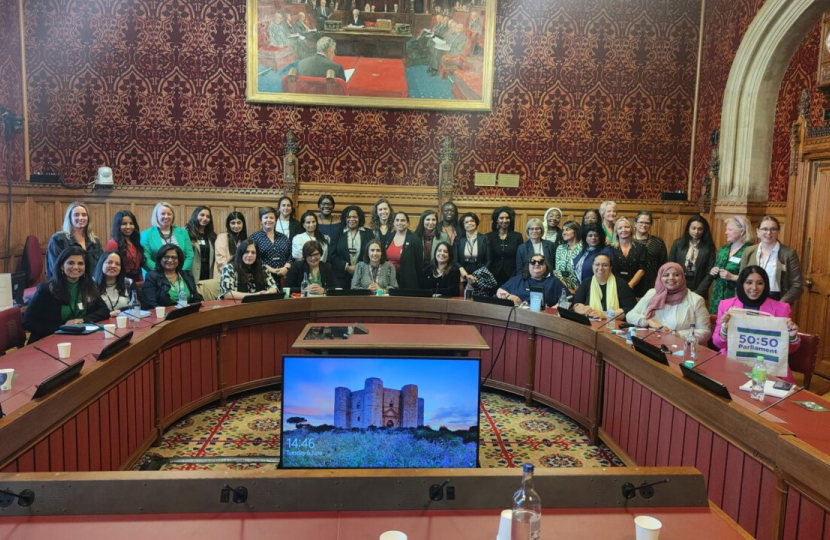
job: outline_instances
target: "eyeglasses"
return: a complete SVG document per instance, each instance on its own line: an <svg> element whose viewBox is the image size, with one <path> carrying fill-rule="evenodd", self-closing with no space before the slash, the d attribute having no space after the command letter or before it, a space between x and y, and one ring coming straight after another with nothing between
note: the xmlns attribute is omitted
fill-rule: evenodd
<svg viewBox="0 0 830 540"><path fill-rule="evenodd" d="M774 232L778 232L780 230L777 228L759 228L759 231L766 233Z"/></svg>
<svg viewBox="0 0 830 540"><path fill-rule="evenodd" d="M543 230L539 227L532 227L527 229L529 230L527 231L539 231Z"/></svg>
<svg viewBox="0 0 830 540"><path fill-rule="evenodd" d="M162 260L170 260L170 261L174 260L178 260L178 256L168 256L166 255L162 257Z"/></svg>
<svg viewBox="0 0 830 540"><path fill-rule="evenodd" d="M309 255L308 254L308 258L313 258L322 256L321 255L321 254L317 252L316 252Z"/></svg>
<svg viewBox="0 0 830 540"><path fill-rule="evenodd" d="M546 264L544 260L532 260L528 263L532 266L541 266Z"/></svg>
<svg viewBox="0 0 830 540"><path fill-rule="evenodd" d="M649 226L653 224L651 222L647 222L637 221L636 224L639 225L647 225Z"/></svg>

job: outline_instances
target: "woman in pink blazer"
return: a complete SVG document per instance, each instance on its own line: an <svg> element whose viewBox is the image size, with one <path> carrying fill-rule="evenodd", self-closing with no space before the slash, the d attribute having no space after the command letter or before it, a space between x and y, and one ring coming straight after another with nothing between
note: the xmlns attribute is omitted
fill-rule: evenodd
<svg viewBox="0 0 830 540"><path fill-rule="evenodd" d="M728 327L731 316L730 312L731 308L756 310L778 317L786 318L790 342L789 349L790 354L796 351L800 345L797 326L791 318L791 306L787 303L769 298L769 279L765 270L759 266L752 265L742 269L737 280L736 297L722 300L719 305L716 325L712 340L715 346L719 347L722 354L728 355ZM792 373L787 366L787 375L783 379L793 382Z"/></svg>

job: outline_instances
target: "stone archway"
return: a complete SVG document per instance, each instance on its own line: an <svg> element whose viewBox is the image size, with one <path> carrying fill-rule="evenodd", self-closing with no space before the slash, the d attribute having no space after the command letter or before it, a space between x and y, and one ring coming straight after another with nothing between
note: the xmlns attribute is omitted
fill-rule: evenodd
<svg viewBox="0 0 830 540"><path fill-rule="evenodd" d="M766 201L768 194L775 112L780 85L791 58L808 33L821 18L822 13L830 8L830 0L767 0L749 27L741 43L729 74L723 103L719 152L721 162L718 191L718 202L744 203Z"/></svg>

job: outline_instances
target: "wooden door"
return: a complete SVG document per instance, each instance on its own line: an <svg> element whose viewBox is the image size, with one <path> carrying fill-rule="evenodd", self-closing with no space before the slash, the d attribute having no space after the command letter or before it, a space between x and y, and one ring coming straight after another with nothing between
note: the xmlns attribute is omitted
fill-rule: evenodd
<svg viewBox="0 0 830 540"><path fill-rule="evenodd" d="M796 205L803 206L805 211L803 233L801 240L801 256L802 270L805 283L805 292L796 304L797 310L796 319L801 332L820 335L820 348L816 371L826 377L830 378L830 211L830 160L808 161L804 170L809 174L804 178L806 197L800 201L795 201Z"/></svg>

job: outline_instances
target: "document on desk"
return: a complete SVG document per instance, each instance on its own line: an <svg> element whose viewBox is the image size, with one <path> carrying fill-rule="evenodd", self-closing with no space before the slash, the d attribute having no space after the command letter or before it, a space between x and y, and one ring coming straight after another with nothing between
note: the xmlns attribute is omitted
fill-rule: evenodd
<svg viewBox="0 0 830 540"><path fill-rule="evenodd" d="M354 68L352 69L348 69L344 70L346 83L348 83L350 79L354 74L356 70Z"/></svg>

